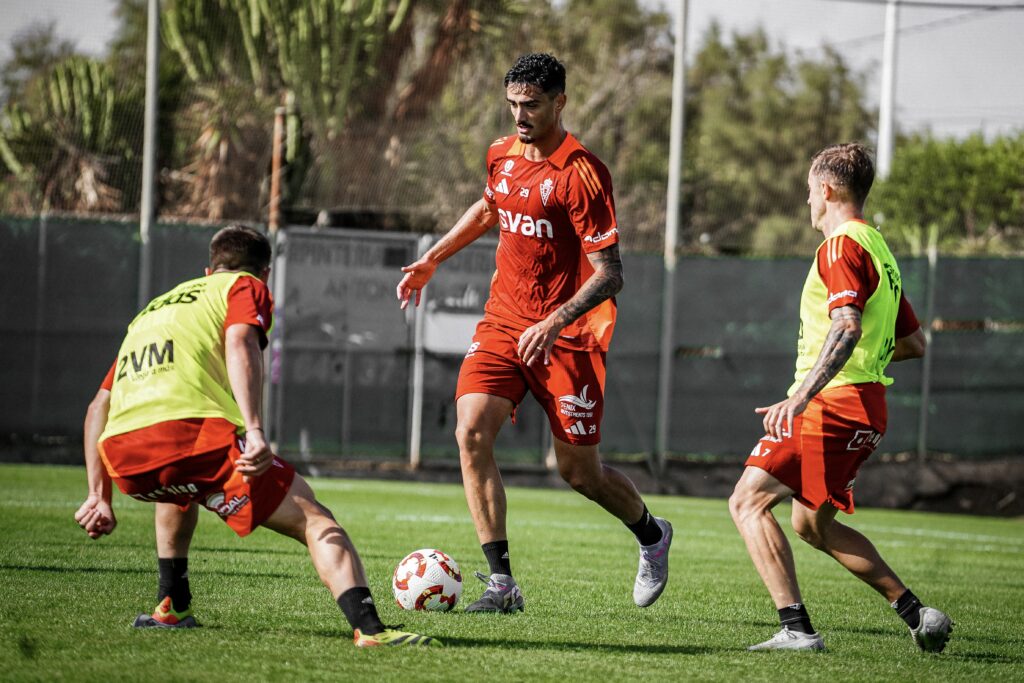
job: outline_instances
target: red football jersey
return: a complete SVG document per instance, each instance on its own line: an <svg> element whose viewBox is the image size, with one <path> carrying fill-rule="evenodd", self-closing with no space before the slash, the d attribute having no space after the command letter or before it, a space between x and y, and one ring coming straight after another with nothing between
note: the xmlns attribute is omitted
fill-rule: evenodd
<svg viewBox="0 0 1024 683"><path fill-rule="evenodd" d="M499 215L500 235L496 256L496 267L484 318L520 332L544 319L572 297L594 272L586 255L618 243L618 233L610 174L602 162L568 133L559 148L544 161L530 161L524 155L526 147L516 136L500 138L492 144L487 154L488 182L483 196ZM609 299L585 314L561 331L556 344L571 349L607 349L613 332L616 310L614 299Z"/></svg>
<svg viewBox="0 0 1024 683"><path fill-rule="evenodd" d="M818 271L829 292L829 312L839 307L851 305L863 311L864 304L876 289L879 283L879 275L867 251L854 240L841 235L828 240L830 248L819 249L817 259ZM895 327L895 337L899 339L914 333L921 326L913 309L902 291Z"/></svg>

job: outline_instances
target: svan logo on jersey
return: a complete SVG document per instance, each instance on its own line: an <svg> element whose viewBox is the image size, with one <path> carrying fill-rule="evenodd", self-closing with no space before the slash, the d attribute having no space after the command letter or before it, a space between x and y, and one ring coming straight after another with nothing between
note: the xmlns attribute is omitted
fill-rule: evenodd
<svg viewBox="0 0 1024 683"><path fill-rule="evenodd" d="M535 219L531 216L513 212L498 208L498 212L501 229L514 234L520 234L530 237L535 236L539 238L553 238L553 227L551 222L545 219Z"/></svg>

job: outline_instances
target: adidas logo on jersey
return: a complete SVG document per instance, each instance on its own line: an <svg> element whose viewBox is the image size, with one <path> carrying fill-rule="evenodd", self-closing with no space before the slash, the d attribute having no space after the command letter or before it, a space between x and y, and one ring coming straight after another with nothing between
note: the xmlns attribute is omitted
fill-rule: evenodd
<svg viewBox="0 0 1024 683"><path fill-rule="evenodd" d="M579 436L583 436L596 433L596 425L590 425L589 427L581 421L578 421L570 427L563 430L567 433Z"/></svg>
<svg viewBox="0 0 1024 683"><path fill-rule="evenodd" d="M499 192L503 194L508 195L510 191L506 178L502 178L499 184L495 188L495 192Z"/></svg>

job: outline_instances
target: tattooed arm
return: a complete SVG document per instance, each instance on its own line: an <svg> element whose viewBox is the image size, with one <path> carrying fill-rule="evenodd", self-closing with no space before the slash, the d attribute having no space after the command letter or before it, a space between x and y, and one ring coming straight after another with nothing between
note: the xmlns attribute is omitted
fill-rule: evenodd
<svg viewBox="0 0 1024 683"><path fill-rule="evenodd" d="M524 331L519 340L518 348L520 356L528 366L540 360L546 363L551 349L561 330L587 312L606 300L614 296L622 289L624 282L622 264L617 244L586 255L594 268L594 272L572 298L567 301L546 319Z"/></svg>
<svg viewBox="0 0 1024 683"><path fill-rule="evenodd" d="M844 366L851 356L862 335L861 311L853 306L844 306L833 310L830 314L832 323L816 362L792 396L771 406L755 408L755 413L764 414L763 425L767 434L780 439L784 433L792 433L792 423L795 416L802 413L809 401L831 381Z"/></svg>

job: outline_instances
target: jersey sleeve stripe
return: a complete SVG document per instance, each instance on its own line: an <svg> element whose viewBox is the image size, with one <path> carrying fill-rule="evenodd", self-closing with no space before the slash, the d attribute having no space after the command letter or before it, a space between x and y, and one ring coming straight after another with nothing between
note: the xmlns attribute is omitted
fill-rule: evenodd
<svg viewBox="0 0 1024 683"><path fill-rule="evenodd" d="M598 195L598 189L595 185L593 180L584 168L581 160L575 160L573 164L585 186L591 195L595 197Z"/></svg>
<svg viewBox="0 0 1024 683"><path fill-rule="evenodd" d="M596 194L599 194L601 189L601 184L596 172L588 160L584 158L585 159L580 159L582 169L584 170L594 186Z"/></svg>
<svg viewBox="0 0 1024 683"><path fill-rule="evenodd" d="M828 241L828 266L830 267L837 261L838 261L843 252L844 235L839 236Z"/></svg>

